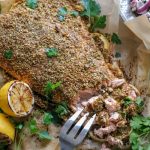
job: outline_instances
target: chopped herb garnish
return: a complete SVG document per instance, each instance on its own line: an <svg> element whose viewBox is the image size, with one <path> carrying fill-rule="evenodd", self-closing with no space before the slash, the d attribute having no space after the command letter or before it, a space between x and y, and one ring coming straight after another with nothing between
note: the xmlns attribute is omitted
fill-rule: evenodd
<svg viewBox="0 0 150 150"><path fill-rule="evenodd" d="M39 139L42 140L52 140L53 139L52 136L51 137L47 131L41 131L39 132L38 133Z"/></svg>
<svg viewBox="0 0 150 150"><path fill-rule="evenodd" d="M53 117L51 113L44 113L43 122L45 125L50 125L52 122Z"/></svg>
<svg viewBox="0 0 150 150"><path fill-rule="evenodd" d="M33 134L37 133L39 129L38 129L36 120L35 119L31 119L29 122L29 123L28 127L31 133L32 134Z"/></svg>
<svg viewBox="0 0 150 150"><path fill-rule="evenodd" d="M137 98L135 103L136 103L138 107L143 107L144 105L144 101L139 97Z"/></svg>
<svg viewBox="0 0 150 150"><path fill-rule="evenodd" d="M58 104L55 109L55 111L60 118L63 116L68 114L69 110L66 102L61 102L63 103Z"/></svg>
<svg viewBox="0 0 150 150"><path fill-rule="evenodd" d="M133 103L133 100L128 97L126 97L123 101L124 106L128 106Z"/></svg>
<svg viewBox="0 0 150 150"><path fill-rule="evenodd" d="M26 4L29 8L34 9L38 6L38 0L26 0Z"/></svg>
<svg viewBox="0 0 150 150"><path fill-rule="evenodd" d="M61 7L58 12L58 18L60 22L61 20L61 22L65 20L65 17L68 13L68 11L66 7Z"/></svg>
<svg viewBox="0 0 150 150"><path fill-rule="evenodd" d="M99 28L102 29L106 27L106 16L98 16L100 17L95 17L94 19L93 26L92 24L91 28L92 33L94 30Z"/></svg>
<svg viewBox="0 0 150 150"><path fill-rule="evenodd" d="M44 91L46 95L48 95L53 91L57 89L59 86L60 88L61 82L58 82L54 84L50 82L46 82L48 83L45 85Z"/></svg>
<svg viewBox="0 0 150 150"><path fill-rule="evenodd" d="M45 51L48 58L55 57L58 55L57 49L55 48L46 48Z"/></svg>
<svg viewBox="0 0 150 150"><path fill-rule="evenodd" d="M61 7L58 12L58 15L63 16L67 15L68 13L68 11L66 7Z"/></svg>
<svg viewBox="0 0 150 150"><path fill-rule="evenodd" d="M130 135L130 142L132 149L133 150L149 150L150 146L150 117L136 116L130 121L131 130L132 128L131 132L132 131Z"/></svg>
<svg viewBox="0 0 150 150"><path fill-rule="evenodd" d="M4 53L4 57L7 59L11 59L13 57L13 53L12 50L6 50Z"/></svg>
<svg viewBox="0 0 150 150"><path fill-rule="evenodd" d="M101 9L99 5L97 4L95 0L82 0L82 5L84 6L84 10L81 14L81 16L86 16L90 18L92 17L96 17L101 13Z"/></svg>
<svg viewBox="0 0 150 150"><path fill-rule="evenodd" d="M40 140L52 140L52 138L47 131L39 131L41 130L37 127L37 123L35 119L31 119L29 122L28 129L30 130L31 134L36 135L37 135ZM48 125L49 121L50 120L46 119L49 117L45 116L48 117L45 119L45 123L48 123L45 125Z"/></svg>
<svg viewBox="0 0 150 150"><path fill-rule="evenodd" d="M112 38L111 36L111 41L115 44L121 44L122 43L119 37L116 33L113 33Z"/></svg>
<svg viewBox="0 0 150 150"><path fill-rule="evenodd" d="M142 112L144 108L144 103L143 99L142 99L139 97L138 96L135 102L136 106L137 106L137 110L140 112Z"/></svg>
<svg viewBox="0 0 150 150"><path fill-rule="evenodd" d="M90 26L90 28L89 28L91 32L94 32L96 28L97 30L98 28L102 29L106 27L106 16L100 16L101 11L101 7L97 4L95 0L82 0L82 4L84 8L84 10L85 11L81 12L81 16L83 16L88 17Z"/></svg>
<svg viewBox="0 0 150 150"><path fill-rule="evenodd" d="M79 14L79 12L77 11L72 10L74 11L70 11L70 13L72 16L77 17Z"/></svg>

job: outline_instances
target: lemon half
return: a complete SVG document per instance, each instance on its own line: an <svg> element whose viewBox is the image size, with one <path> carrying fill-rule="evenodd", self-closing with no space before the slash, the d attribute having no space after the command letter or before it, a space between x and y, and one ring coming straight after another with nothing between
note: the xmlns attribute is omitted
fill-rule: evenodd
<svg viewBox="0 0 150 150"><path fill-rule="evenodd" d="M0 90L0 108L7 114L11 116L18 117L26 116L27 115L32 111L34 103L34 97L32 91L29 86L25 83L20 81L13 81L6 83Z"/></svg>
<svg viewBox="0 0 150 150"><path fill-rule="evenodd" d="M0 114L0 143L6 143L10 144L13 140L14 142L15 132L15 127L13 125L6 116L7 115L5 115L1 113Z"/></svg>

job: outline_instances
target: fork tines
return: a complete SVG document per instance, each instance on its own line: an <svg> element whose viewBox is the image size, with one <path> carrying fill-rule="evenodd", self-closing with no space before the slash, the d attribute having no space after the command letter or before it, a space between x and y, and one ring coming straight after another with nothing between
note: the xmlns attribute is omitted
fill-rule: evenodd
<svg viewBox="0 0 150 150"><path fill-rule="evenodd" d="M75 125L76 120L79 118L79 117L83 110L84 109L82 109L78 110L70 119L69 118L62 128L60 134L60 139L62 139L67 142L74 145L75 146L80 144L83 140L87 134L95 119L96 115L95 113L87 122L87 119L89 115L89 113L84 114L77 122Z"/></svg>

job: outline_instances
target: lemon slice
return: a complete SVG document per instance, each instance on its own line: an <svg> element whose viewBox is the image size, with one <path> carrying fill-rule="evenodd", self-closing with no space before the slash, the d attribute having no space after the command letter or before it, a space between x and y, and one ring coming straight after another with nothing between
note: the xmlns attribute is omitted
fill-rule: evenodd
<svg viewBox="0 0 150 150"><path fill-rule="evenodd" d="M109 42L105 36L101 34L100 37L100 38L103 42L104 43L104 47L105 49L109 49L109 44L110 46Z"/></svg>
<svg viewBox="0 0 150 150"><path fill-rule="evenodd" d="M15 127L10 122L4 114L0 113L0 145L2 143L11 144L12 142L13 140L14 142L15 132Z"/></svg>
<svg viewBox="0 0 150 150"><path fill-rule="evenodd" d="M0 90L0 106L3 111L7 114L12 116L19 117L25 116L29 114L32 110L34 103L34 99L32 91L28 85L26 83L18 81L13 81L6 83Z"/></svg>

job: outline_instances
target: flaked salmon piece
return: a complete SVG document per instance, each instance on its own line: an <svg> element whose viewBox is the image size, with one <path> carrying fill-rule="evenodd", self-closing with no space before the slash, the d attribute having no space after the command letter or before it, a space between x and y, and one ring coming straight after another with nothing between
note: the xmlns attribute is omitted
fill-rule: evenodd
<svg viewBox="0 0 150 150"><path fill-rule="evenodd" d="M106 65L103 57L101 53L97 48L92 38L87 30L86 25L82 21L80 17L74 17L68 14L65 18L66 21L60 22L58 18L58 10L62 7L67 7L68 11L74 10L73 3L67 0L60 1L52 0L39 0L37 8L33 10L29 8L25 5L25 2L17 5L16 7L7 14L0 16L0 66L16 78L27 82L31 85L33 89L43 95L43 89L48 80L54 83L60 81L62 82L62 91L65 96L64 98L72 101L79 91L87 89L92 89L96 88L101 82L103 78L112 79L115 77L113 75ZM48 58L45 52L46 48L58 48L58 56L53 58ZM10 50L13 52L13 57L10 59L6 59L4 56L5 51Z"/></svg>

